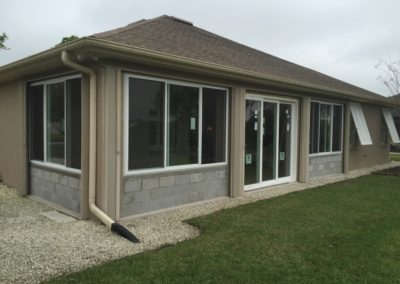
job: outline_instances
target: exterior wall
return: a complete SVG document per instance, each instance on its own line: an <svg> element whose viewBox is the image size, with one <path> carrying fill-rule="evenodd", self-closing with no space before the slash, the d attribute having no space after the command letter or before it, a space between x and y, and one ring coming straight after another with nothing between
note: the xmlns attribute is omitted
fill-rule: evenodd
<svg viewBox="0 0 400 284"><path fill-rule="evenodd" d="M117 190L117 179L121 176L117 171L117 121L118 121L116 109L117 101L118 69L113 67L106 66L106 67L97 69L97 88L98 92L97 97L97 165L96 192L96 205L100 208L109 216L114 219L117 219L116 206Z"/></svg>
<svg viewBox="0 0 400 284"><path fill-rule="evenodd" d="M309 161L310 159L309 168L309 177L312 178L320 177L330 175L337 174L341 174L343 171L342 163L343 165L342 152L337 154L320 155L310 156Z"/></svg>
<svg viewBox="0 0 400 284"><path fill-rule="evenodd" d="M124 178L124 190L121 199L121 217L154 211L198 201L202 201L229 195L228 185L227 166L223 166L199 170L182 171L165 174L157 174L128 177Z"/></svg>
<svg viewBox="0 0 400 284"><path fill-rule="evenodd" d="M52 203L67 210L79 215L81 204L80 175L68 173L62 171L31 165L30 168L30 192L32 195L44 200Z"/></svg>
<svg viewBox="0 0 400 284"><path fill-rule="evenodd" d="M26 151L25 144L26 140L25 129L25 106L24 85L22 81L20 82L15 81L6 84L0 85L0 132L1 136L0 141L0 176L5 184L6 184L17 189L20 194L25 195L27 191L26 184Z"/></svg>
<svg viewBox="0 0 400 284"><path fill-rule="evenodd" d="M389 162L389 144L382 145L380 142L381 126L382 120L381 107L367 104L361 104L373 144L374 145L364 145L366 146L358 145L355 147L350 146L349 153L349 169L352 170L368 167Z"/></svg>

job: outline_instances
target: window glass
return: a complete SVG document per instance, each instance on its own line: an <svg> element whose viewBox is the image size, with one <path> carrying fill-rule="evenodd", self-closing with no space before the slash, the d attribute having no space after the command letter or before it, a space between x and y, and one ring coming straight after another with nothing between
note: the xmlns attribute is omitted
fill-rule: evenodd
<svg viewBox="0 0 400 284"><path fill-rule="evenodd" d="M29 104L29 143L30 159L33 160L53 163L72 168L81 169L81 78L69 79L55 83L45 83L29 87L29 96L28 100Z"/></svg>
<svg viewBox="0 0 400 284"><path fill-rule="evenodd" d="M47 161L55 164L65 165L65 127L64 94L64 82L59 82L61 83L56 83L47 85L46 94L46 107L47 111L46 118L46 133Z"/></svg>
<svg viewBox="0 0 400 284"><path fill-rule="evenodd" d="M319 104L312 101L311 106L310 127L310 154L318 153L318 146L319 142L318 138L319 132Z"/></svg>
<svg viewBox="0 0 400 284"><path fill-rule="evenodd" d="M44 91L43 89L43 85L39 85L35 86L31 86L29 93L29 124L30 146L29 150L30 152L30 159L35 160L43 161L44 160L43 131L43 95Z"/></svg>
<svg viewBox="0 0 400 284"><path fill-rule="evenodd" d="M225 139L226 127L226 91L224 90L207 88L203 88L202 107L203 116L202 119L202 164L225 162L225 152L226 143Z"/></svg>
<svg viewBox="0 0 400 284"><path fill-rule="evenodd" d="M331 109L332 105L320 104L320 112L319 143L319 153L324 152L330 152L331 150Z"/></svg>
<svg viewBox="0 0 400 284"><path fill-rule="evenodd" d="M352 116L350 116L350 131L349 144L351 149L354 149L357 145L358 139L356 126L354 120Z"/></svg>
<svg viewBox="0 0 400 284"><path fill-rule="evenodd" d="M199 88L186 86L174 85L171 84L167 86L169 91L168 96L169 100L168 107L168 141L167 164L168 166L172 166L198 163L198 155L199 115Z"/></svg>
<svg viewBox="0 0 400 284"><path fill-rule="evenodd" d="M261 133L260 129L261 123L261 112L262 102L254 100L246 100L245 129L245 182L244 180L245 185L252 184L260 182L260 147L261 149L260 141L260 137Z"/></svg>
<svg viewBox="0 0 400 284"><path fill-rule="evenodd" d="M290 176L291 144L292 146L291 139L291 133L292 129L291 120L291 105L281 103L279 107L280 111L279 120L279 162L278 166L279 166L278 174L279 178L283 177Z"/></svg>
<svg viewBox="0 0 400 284"><path fill-rule="evenodd" d="M342 106L337 105L333 105L333 121L332 142L332 151L341 151L342 141L342 130L341 132L342 126L342 121L343 117L342 112Z"/></svg>
<svg viewBox="0 0 400 284"><path fill-rule="evenodd" d="M77 169L81 168L81 78L74 78L66 81L66 128L67 134L65 138L66 140L66 166Z"/></svg>
<svg viewBox="0 0 400 284"><path fill-rule="evenodd" d="M342 141L343 107L340 105L326 103L311 102L310 119L310 154L342 151Z"/></svg>
<svg viewBox="0 0 400 284"><path fill-rule="evenodd" d="M164 82L133 78L129 78L129 119L128 123L129 143L128 145L129 161L128 169L132 170L139 169L159 168L164 166Z"/></svg>

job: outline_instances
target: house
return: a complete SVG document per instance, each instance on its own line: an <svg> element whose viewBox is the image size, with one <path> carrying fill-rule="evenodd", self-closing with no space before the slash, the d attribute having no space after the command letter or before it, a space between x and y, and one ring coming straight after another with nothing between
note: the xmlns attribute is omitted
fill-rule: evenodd
<svg viewBox="0 0 400 284"><path fill-rule="evenodd" d="M152 212L185 204L227 196L236 197L247 191L284 183L303 182L322 176L346 173L353 170L389 162L389 141L400 143L391 114L394 103L382 96L232 41L199 28L187 21L168 15L148 20L142 20L117 29L82 38L0 67L0 175L5 183L17 189L23 195L29 195L79 218L88 218L92 213L108 225L123 217Z"/></svg>

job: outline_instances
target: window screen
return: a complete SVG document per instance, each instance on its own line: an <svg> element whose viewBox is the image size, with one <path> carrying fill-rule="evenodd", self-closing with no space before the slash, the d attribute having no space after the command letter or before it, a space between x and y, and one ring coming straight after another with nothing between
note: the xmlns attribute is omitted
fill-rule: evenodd
<svg viewBox="0 0 400 284"><path fill-rule="evenodd" d="M29 127L30 145L29 149L30 155L30 159L33 160L44 161L44 149L43 140L44 136L43 127L44 120L43 115L43 93L44 95L43 85L38 85L36 86L31 86L29 90L28 98L29 104Z"/></svg>

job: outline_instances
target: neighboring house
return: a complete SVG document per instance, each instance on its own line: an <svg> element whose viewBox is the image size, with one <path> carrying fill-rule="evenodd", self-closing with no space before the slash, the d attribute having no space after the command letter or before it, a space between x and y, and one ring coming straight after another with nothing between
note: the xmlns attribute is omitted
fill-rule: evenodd
<svg viewBox="0 0 400 284"><path fill-rule="evenodd" d="M247 191L290 182L305 182L311 179L389 162L389 131L392 142L400 142L390 112L394 105L387 98L216 35L196 27L192 23L173 17L163 16L149 20L142 20L124 27L82 38L0 67L0 175L5 183L16 188L23 195L30 195L78 217L87 218L90 211L103 219L102 210L113 219L151 212L184 204L227 196L236 197Z"/></svg>

